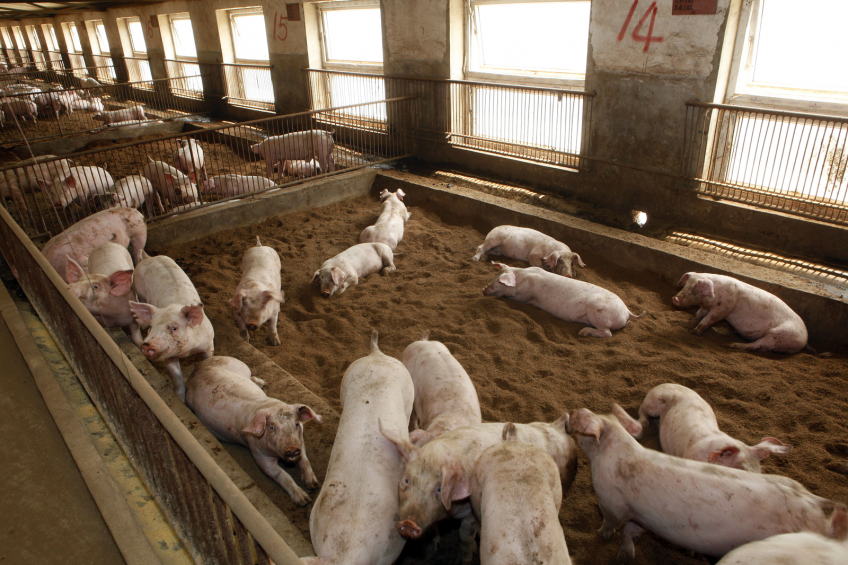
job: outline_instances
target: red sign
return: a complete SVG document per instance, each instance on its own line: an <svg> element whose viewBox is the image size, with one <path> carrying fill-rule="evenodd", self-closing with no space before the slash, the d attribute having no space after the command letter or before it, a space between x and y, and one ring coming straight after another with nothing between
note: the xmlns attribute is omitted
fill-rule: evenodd
<svg viewBox="0 0 848 565"><path fill-rule="evenodd" d="M673 0L672 15L715 15L717 12L717 0Z"/></svg>

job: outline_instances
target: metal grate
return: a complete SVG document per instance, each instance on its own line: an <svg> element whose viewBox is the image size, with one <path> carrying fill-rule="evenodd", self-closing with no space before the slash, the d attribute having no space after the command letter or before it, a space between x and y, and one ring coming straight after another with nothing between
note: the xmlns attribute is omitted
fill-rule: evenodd
<svg viewBox="0 0 848 565"><path fill-rule="evenodd" d="M237 64L221 64L221 70L227 94L226 99L229 104L273 112L275 108L275 98L270 66Z"/></svg>
<svg viewBox="0 0 848 565"><path fill-rule="evenodd" d="M167 74L170 79L169 86L171 93L175 96L199 100L203 99L204 93L203 81L200 72L200 67L197 63L165 59L166 68Z"/></svg>
<svg viewBox="0 0 848 565"><path fill-rule="evenodd" d="M135 88L149 90L153 90L152 76L149 61L144 58L125 57L124 59L130 83L135 83Z"/></svg>

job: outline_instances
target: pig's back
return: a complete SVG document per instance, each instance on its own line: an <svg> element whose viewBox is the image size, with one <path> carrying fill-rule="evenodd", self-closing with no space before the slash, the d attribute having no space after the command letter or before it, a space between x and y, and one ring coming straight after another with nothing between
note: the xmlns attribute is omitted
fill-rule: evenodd
<svg viewBox="0 0 848 565"><path fill-rule="evenodd" d="M49 240L42 249L42 253L59 273L64 274L67 254L71 256L87 271L90 254L95 248L105 243L110 242L126 247L130 244L134 219L130 213L141 215L138 211L122 208L98 212L78 222L61 233Z"/></svg>
<svg viewBox="0 0 848 565"><path fill-rule="evenodd" d="M118 271L133 270L132 259L126 247L120 245L115 243L109 242L96 247L90 254L88 267L89 273L109 276Z"/></svg>
<svg viewBox="0 0 848 565"><path fill-rule="evenodd" d="M166 256L157 256L143 260L136 267L134 275L134 285L139 298L156 307L162 307L174 304L192 305L201 303L200 298L192 282L180 267L170 258Z"/></svg>

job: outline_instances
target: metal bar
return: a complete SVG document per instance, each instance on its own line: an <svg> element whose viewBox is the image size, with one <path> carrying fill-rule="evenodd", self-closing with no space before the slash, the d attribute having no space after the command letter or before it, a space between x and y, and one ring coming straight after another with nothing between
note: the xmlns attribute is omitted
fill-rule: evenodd
<svg viewBox="0 0 848 565"><path fill-rule="evenodd" d="M687 101L685 105L700 107L744 112L761 113L775 116L790 117L805 119L817 119L835 121L841 123L848 123L848 118L836 116L775 110L753 107L709 103L694 101Z"/></svg>

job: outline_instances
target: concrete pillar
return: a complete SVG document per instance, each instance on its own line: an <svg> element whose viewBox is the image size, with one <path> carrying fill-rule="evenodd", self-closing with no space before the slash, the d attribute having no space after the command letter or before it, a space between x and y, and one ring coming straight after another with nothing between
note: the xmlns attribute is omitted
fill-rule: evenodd
<svg viewBox="0 0 848 565"><path fill-rule="evenodd" d="M310 67L309 49L307 39L307 22L308 14L314 13L314 6L300 3L287 3L283 0L271 0L263 3L267 33L272 79L274 87L275 103L277 114L286 114L300 112L309 110L308 89L305 76L302 70ZM317 39L317 28L314 32Z"/></svg>

